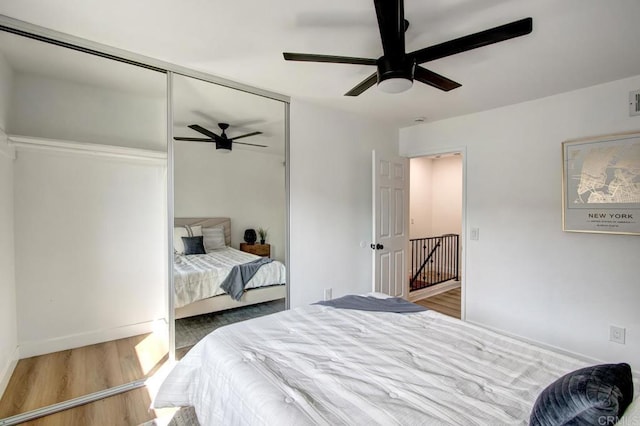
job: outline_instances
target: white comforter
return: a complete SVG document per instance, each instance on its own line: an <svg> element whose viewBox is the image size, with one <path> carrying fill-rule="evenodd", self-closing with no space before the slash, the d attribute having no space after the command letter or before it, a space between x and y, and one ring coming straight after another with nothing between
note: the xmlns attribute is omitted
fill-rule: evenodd
<svg viewBox="0 0 640 426"><path fill-rule="evenodd" d="M541 390L564 373L586 366L586 362L534 346L431 311L414 314L379 313L337 309L312 305L220 328L201 341L174 369L162 385L154 403L156 407L194 405L202 426L211 425L480 425L527 424L533 403Z"/></svg>
<svg viewBox="0 0 640 426"><path fill-rule="evenodd" d="M174 264L175 306L179 308L199 300L219 295L225 293L219 286L231 270L233 266L252 261L260 258L255 255L237 250L229 247L212 251L204 255L175 255ZM246 285L246 289L285 283L286 277L285 267L280 261L275 261L263 265Z"/></svg>

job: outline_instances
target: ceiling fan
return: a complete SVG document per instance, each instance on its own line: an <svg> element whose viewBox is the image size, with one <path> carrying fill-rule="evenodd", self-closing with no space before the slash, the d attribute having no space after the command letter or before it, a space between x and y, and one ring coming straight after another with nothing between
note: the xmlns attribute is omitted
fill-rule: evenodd
<svg viewBox="0 0 640 426"><path fill-rule="evenodd" d="M227 123L218 123L219 127L222 131L220 136L203 127L196 124L189 125L188 127L200 133L204 134L208 138L178 137L174 137L174 140L183 141L211 142L215 142L216 149L223 153L227 153L231 152L233 143L266 148L266 145L254 144L242 142L236 142L238 139L262 134L262 132L258 131L230 138L226 135L225 130L231 126Z"/></svg>
<svg viewBox="0 0 640 426"><path fill-rule="evenodd" d="M283 52L284 59L293 61L323 62L377 66L377 71L346 93L345 96L358 96L376 83L381 90L390 93L398 93L408 90L412 85L414 79L444 91L449 91L462 85L419 65L420 64L528 34L532 32L532 18L527 18L408 53L405 52L405 33L410 23L404 19L404 7L403 0L374 0L378 24L382 41L383 55L377 59Z"/></svg>

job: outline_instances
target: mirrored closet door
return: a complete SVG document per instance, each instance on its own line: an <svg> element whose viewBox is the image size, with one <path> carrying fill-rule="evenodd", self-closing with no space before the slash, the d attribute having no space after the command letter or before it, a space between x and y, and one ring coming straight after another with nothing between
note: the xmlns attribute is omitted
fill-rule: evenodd
<svg viewBox="0 0 640 426"><path fill-rule="evenodd" d="M286 305L286 202L285 173L286 109L283 102L174 73L172 86L174 185L174 246L175 328L176 356L179 360L195 343L220 326L284 310ZM227 280L231 270L252 262L261 264L257 272L246 282Z"/></svg>
<svg viewBox="0 0 640 426"><path fill-rule="evenodd" d="M167 74L9 33L0 31L0 75L2 87L8 89L1 100L7 138L16 155L12 162L13 181L15 277L15 304L15 325L5 325L2 332L18 350L18 362L0 403L0 419L147 378L167 359L168 344L167 217Z"/></svg>

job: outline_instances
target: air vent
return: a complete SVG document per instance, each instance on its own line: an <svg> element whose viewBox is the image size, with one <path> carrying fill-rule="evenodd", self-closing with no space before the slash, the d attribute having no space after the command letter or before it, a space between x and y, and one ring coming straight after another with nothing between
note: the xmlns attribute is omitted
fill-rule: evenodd
<svg viewBox="0 0 640 426"><path fill-rule="evenodd" d="M640 114L640 90L630 92L629 97L629 110L630 116L639 116Z"/></svg>

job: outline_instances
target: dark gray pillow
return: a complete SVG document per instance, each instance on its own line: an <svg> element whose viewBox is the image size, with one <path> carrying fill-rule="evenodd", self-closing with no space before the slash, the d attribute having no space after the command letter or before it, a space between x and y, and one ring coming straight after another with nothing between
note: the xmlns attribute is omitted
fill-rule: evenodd
<svg viewBox="0 0 640 426"><path fill-rule="evenodd" d="M608 364L593 366L574 371L562 377L551 384L539 395L534 405L530 419L530 425L537 426L586 425L613 424L612 419L618 420L633 399L633 387L631 369L629 365L625 363L618 364Z"/></svg>
<svg viewBox="0 0 640 426"><path fill-rule="evenodd" d="M186 255L205 254L205 251L203 243L203 236L195 236L191 237L181 237L183 241L185 249L184 254Z"/></svg>

